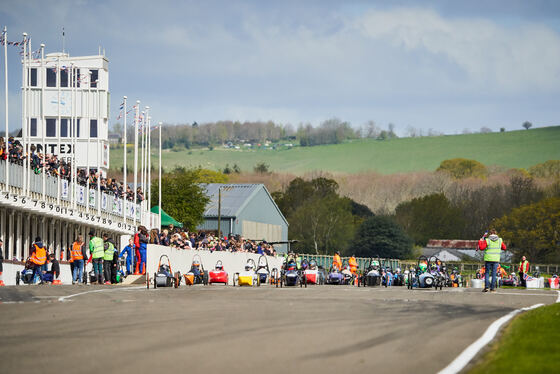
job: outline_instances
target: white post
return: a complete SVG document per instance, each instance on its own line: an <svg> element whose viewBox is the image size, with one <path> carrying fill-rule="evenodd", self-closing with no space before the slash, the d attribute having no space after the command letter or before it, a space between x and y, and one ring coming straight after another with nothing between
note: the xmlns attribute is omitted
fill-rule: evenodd
<svg viewBox="0 0 560 374"><path fill-rule="evenodd" d="M7 157L5 169L5 187L6 191L9 191L9 166L10 162L9 157L9 141L8 106L8 69L7 48L8 40L7 27L4 27L3 33L4 47L4 60L5 96L5 149ZM10 253L8 258L12 258L12 253Z"/></svg>
<svg viewBox="0 0 560 374"><path fill-rule="evenodd" d="M24 189L25 196L29 196L31 174L30 151L31 144L30 117L31 98L30 91L30 77L31 57L32 51L31 38L28 41L28 46L27 55L24 54L24 59L26 62L26 90L26 106L25 110L26 114L25 119L26 132L28 140L28 147L26 163L27 167L27 182Z"/></svg>
<svg viewBox="0 0 560 374"><path fill-rule="evenodd" d="M61 192L60 179L60 169L61 155L60 151L61 139L61 113L60 109L61 93L61 77L60 56L57 59L57 71L56 80L58 89L57 110L57 127L55 132L58 136L57 149L58 156L57 157L58 166L57 171L57 205L61 206L60 205L60 196Z"/></svg>
<svg viewBox="0 0 560 374"><path fill-rule="evenodd" d="M134 207L134 213L133 222L136 227L136 217L137 193L136 195L138 172L138 128L139 110L140 102L138 99L136 102L135 118L134 151L134 176L133 193L134 199L133 197Z"/></svg>
<svg viewBox="0 0 560 374"><path fill-rule="evenodd" d="M123 222L126 222L126 199L127 177L127 96L123 96L123 120L124 124L123 133L123 146L124 150L123 159L123 188L124 192L123 199Z"/></svg>
<svg viewBox="0 0 560 374"><path fill-rule="evenodd" d="M28 161L27 160L28 147L27 140L27 128L26 124L27 110L26 104L27 100L26 87L27 78L26 71L26 64L27 42L27 33L23 33L23 56L22 63L23 67L22 72L22 133L23 155L23 180L22 189L24 196L25 194Z"/></svg>
<svg viewBox="0 0 560 374"><path fill-rule="evenodd" d="M42 137L42 154L43 158L42 163L42 198L44 202L46 199L46 172L45 168L46 160L46 142L45 138L46 126L44 112L45 100L44 96L44 91L46 84L46 72L44 68L44 49L45 45L41 43L41 67L39 76L41 76L41 120L40 124Z"/></svg>
<svg viewBox="0 0 560 374"><path fill-rule="evenodd" d="M76 157L75 148L76 126L75 121L76 109L74 93L74 88L76 79L75 72L74 64L72 62L71 65L70 86L71 90L70 95L72 104L71 111L70 125L71 147L72 154L71 159L70 180L68 181L69 185L69 191L71 194L70 202L72 207L74 207L75 197L75 189L74 177L76 173Z"/></svg>
<svg viewBox="0 0 560 374"><path fill-rule="evenodd" d="M102 177L101 168L102 159L103 153L103 145L100 141L101 125L102 121L101 114L101 93L99 85L99 77L96 82L97 111L97 139L96 143L97 151L97 175L98 173L97 182L97 212L98 216L101 216L101 201L102 199L100 186Z"/></svg>
<svg viewBox="0 0 560 374"><path fill-rule="evenodd" d="M145 130L144 122L145 120L145 112L143 111L141 112L142 116L142 121L140 122L141 134L141 148L140 175L140 183L142 187L140 188L143 190L145 189L144 178L144 162L145 146L144 142L145 136L144 138Z"/></svg>
<svg viewBox="0 0 560 374"><path fill-rule="evenodd" d="M87 92L82 92L85 97L87 110L87 124L86 128L87 134L86 162L86 212L89 213L90 204L89 203L89 199L90 193L89 189L90 169L90 160L89 156L90 152L91 125L90 101L91 85L91 72L89 72L89 78L86 83L90 87L87 87Z"/></svg>
<svg viewBox="0 0 560 374"><path fill-rule="evenodd" d="M147 201L147 211L150 212L151 210L151 118L152 117L148 116L147 121L148 121L147 126L148 131L147 138L148 136L147 149L147 185L146 189L147 189L146 195Z"/></svg>
<svg viewBox="0 0 560 374"><path fill-rule="evenodd" d="M159 172L158 178L159 182L158 183L158 195L159 215L159 229L161 233L162 204L162 200L161 202L162 196L162 122L159 122L159 161L158 174Z"/></svg>

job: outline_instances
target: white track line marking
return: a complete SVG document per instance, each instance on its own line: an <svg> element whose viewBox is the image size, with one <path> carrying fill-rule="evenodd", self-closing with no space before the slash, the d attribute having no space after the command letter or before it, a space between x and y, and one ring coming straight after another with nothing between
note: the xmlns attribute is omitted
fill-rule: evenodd
<svg viewBox="0 0 560 374"><path fill-rule="evenodd" d="M552 294L551 293L547 293L545 292L537 294L533 293L515 293L501 292L497 292L495 294L502 295L506 295L525 296L552 296Z"/></svg>
<svg viewBox="0 0 560 374"><path fill-rule="evenodd" d="M493 322L481 337L469 346L453 361L446 367L437 374L453 374L458 373L465 368L465 367L474 357L477 353L489 343L491 342L501 327L515 316L521 312L537 308L545 304L536 304L532 306L515 310ZM555 303L560 303L560 291L558 291L558 297Z"/></svg>
<svg viewBox="0 0 560 374"><path fill-rule="evenodd" d="M106 292L110 292L126 290L144 289L147 287L143 286L139 286L135 287L130 287L118 288L106 289L92 290L78 293L70 295L58 297L58 301L63 302L71 298L82 295L92 293Z"/></svg>
<svg viewBox="0 0 560 374"><path fill-rule="evenodd" d="M498 319L491 324L482 336L465 349L459 356L446 367L439 372L439 374L452 374L459 373L474 357L477 353L489 343L490 343L502 326L520 312L537 308L545 304L536 304L529 307L517 309Z"/></svg>

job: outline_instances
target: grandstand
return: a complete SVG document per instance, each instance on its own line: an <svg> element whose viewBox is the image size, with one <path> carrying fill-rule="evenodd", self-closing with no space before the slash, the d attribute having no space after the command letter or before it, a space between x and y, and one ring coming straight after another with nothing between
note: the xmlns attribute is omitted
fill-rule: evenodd
<svg viewBox="0 0 560 374"><path fill-rule="evenodd" d="M24 51L22 62L22 130L9 143L10 147L21 150L21 157L14 151L13 156L8 149L8 128L6 115L6 132L3 136L5 157L0 160L0 237L4 242L4 258L9 261L23 261L27 258L33 239L40 235L50 252L55 252L57 257L66 260L66 250L80 233L88 241L88 233L91 229L98 234L105 232L119 244L123 235L132 235L139 223L149 228L159 226L158 215L148 212L148 201L139 201L134 197L105 188L100 181L105 177L109 165L108 138L109 116L109 86L108 59L102 54L92 56L72 57L66 53L43 54L45 46L41 45L40 56ZM54 172L46 170L47 158L45 154L55 160ZM81 171L85 177L80 181L78 176ZM38 160L39 165L34 165L33 159ZM60 165L66 165L65 174Z"/></svg>

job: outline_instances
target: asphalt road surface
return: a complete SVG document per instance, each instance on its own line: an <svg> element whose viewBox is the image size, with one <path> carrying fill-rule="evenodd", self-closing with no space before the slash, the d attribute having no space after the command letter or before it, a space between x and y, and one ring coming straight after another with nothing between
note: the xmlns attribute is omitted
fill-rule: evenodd
<svg viewBox="0 0 560 374"><path fill-rule="evenodd" d="M478 338L493 321L515 309L540 303L551 304L559 295L553 291L521 290L503 290L494 294L485 294L473 289L416 290L410 291L403 287L383 288L360 288L348 286L321 286L279 289L269 286L246 288L215 286L200 286L150 290L115 286L21 286L0 288L0 372L5 373L166 373L359 373L385 371L400 373L434 373L448 365L461 351Z"/></svg>

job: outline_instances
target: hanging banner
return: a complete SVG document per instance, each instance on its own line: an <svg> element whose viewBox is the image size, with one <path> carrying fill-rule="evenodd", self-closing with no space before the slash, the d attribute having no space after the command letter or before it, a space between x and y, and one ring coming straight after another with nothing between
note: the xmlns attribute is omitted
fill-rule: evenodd
<svg viewBox="0 0 560 374"><path fill-rule="evenodd" d="M78 186L76 190L76 201L80 204L85 205L85 187L83 186Z"/></svg>
<svg viewBox="0 0 560 374"><path fill-rule="evenodd" d="M92 189L90 189L89 194L89 206L94 207L95 207L96 203L96 191Z"/></svg>
<svg viewBox="0 0 560 374"><path fill-rule="evenodd" d="M134 203L132 202L127 201L127 216L132 217L134 217L135 210Z"/></svg>
<svg viewBox="0 0 560 374"><path fill-rule="evenodd" d="M69 195L69 182L66 180L62 179L61 182L61 197L64 199L68 199Z"/></svg>
<svg viewBox="0 0 560 374"><path fill-rule="evenodd" d="M108 205L109 197L106 193L102 193L101 206L101 207L103 210L107 210Z"/></svg>
<svg viewBox="0 0 560 374"><path fill-rule="evenodd" d="M120 215L122 215L123 211L122 210L122 199L115 197L113 199L112 209L113 213Z"/></svg>

